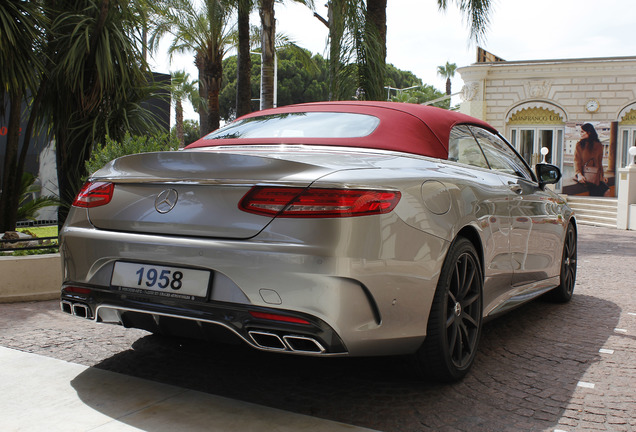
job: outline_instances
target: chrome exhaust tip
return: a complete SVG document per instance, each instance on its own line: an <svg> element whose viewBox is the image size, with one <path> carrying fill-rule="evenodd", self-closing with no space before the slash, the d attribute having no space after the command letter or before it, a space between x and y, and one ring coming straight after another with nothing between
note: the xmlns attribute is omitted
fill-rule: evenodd
<svg viewBox="0 0 636 432"><path fill-rule="evenodd" d="M291 350L295 352L304 353L325 353L325 349L319 342L314 339L309 337L288 335L283 337L284 341Z"/></svg>
<svg viewBox="0 0 636 432"><path fill-rule="evenodd" d="M67 313L71 315L73 315L73 307L71 302L63 300L63 301L60 302L60 305L62 312Z"/></svg>
<svg viewBox="0 0 636 432"><path fill-rule="evenodd" d="M83 304L78 303L74 303L76 304L73 304L73 315L79 317L89 319L90 317L89 310L88 306Z"/></svg>
<svg viewBox="0 0 636 432"><path fill-rule="evenodd" d="M257 331L249 331L248 333L255 344L260 348L268 350L272 350L283 351L287 350L287 346L284 343L279 336L273 333Z"/></svg>

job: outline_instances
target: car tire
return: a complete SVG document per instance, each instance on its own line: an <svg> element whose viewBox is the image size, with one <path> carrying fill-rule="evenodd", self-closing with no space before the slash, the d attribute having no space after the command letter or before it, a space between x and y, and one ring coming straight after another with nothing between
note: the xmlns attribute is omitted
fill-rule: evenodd
<svg viewBox="0 0 636 432"><path fill-rule="evenodd" d="M563 249L560 276L560 285L547 293L546 296L548 300L559 303L569 302L572 297L576 280L577 260L577 238L576 231L573 225L569 223L566 233Z"/></svg>
<svg viewBox="0 0 636 432"><path fill-rule="evenodd" d="M461 379L466 375L473 363L480 336L482 324L482 304L483 276L479 257L473 244L465 238L459 236L452 244L444 262L434 297L428 321L426 339L414 356L416 365L420 375L429 380L441 382L453 382Z"/></svg>

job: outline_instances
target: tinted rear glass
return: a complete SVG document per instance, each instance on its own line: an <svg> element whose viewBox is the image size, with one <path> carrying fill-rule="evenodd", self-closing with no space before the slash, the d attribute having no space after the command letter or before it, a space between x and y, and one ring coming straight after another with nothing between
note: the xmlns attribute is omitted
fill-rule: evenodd
<svg viewBox="0 0 636 432"><path fill-rule="evenodd" d="M276 138L280 137L291 138L350 138L367 136L375 130L379 123L379 119L370 115L350 113L320 112L304 112L300 113L285 113L248 118L228 125L206 136L205 139L259 138Z"/></svg>

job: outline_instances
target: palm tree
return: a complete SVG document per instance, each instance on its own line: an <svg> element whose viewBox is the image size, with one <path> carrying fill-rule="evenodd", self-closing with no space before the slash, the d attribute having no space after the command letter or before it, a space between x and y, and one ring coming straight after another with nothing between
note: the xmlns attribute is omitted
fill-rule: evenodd
<svg viewBox="0 0 636 432"><path fill-rule="evenodd" d="M350 99L354 92L357 99L380 100L384 98L383 86L384 82L385 48L381 43L378 30L368 19L368 12L364 1L358 0L335 0L330 3L330 73L332 90L332 98L337 100Z"/></svg>
<svg viewBox="0 0 636 432"><path fill-rule="evenodd" d="M279 51L284 50L291 52L306 70L312 73L318 74L320 70L316 62L312 57L310 52L296 44L293 40L283 33L277 33L275 37L274 48L274 55L277 56ZM251 53L261 55L261 50L260 45L262 32L260 27L256 26L251 26L250 48L255 51ZM273 107L276 92L273 88L277 85L273 76L272 78L271 101ZM259 78L261 81L261 89L263 88L262 81L263 72L262 63L262 55L260 61L256 64L260 64L260 73ZM263 97L259 90L260 108L263 108ZM242 115L236 110L236 117ZM250 71L250 79L252 76L251 69Z"/></svg>
<svg viewBox="0 0 636 432"><path fill-rule="evenodd" d="M154 31L150 41L152 47L156 49L159 41L165 34L171 34L173 38L169 47L169 54L191 52L195 54L194 62L199 72L199 89L202 99L206 101L206 106L199 111L202 136L219 127L220 123L219 98L222 78L222 61L228 50L234 46L233 40L234 36L229 19L232 11L231 2L216 0L206 0L200 9L192 0L163 0L156 5L160 20Z"/></svg>
<svg viewBox="0 0 636 432"><path fill-rule="evenodd" d="M386 60L386 34L387 30L386 17L387 0L376 0L372 1L367 1L366 28L365 32L370 43L374 43L374 55L370 60L371 65L366 67L365 73L370 74L374 74L375 80L369 82L370 87L369 91L370 99L379 100L383 98L384 75Z"/></svg>
<svg viewBox="0 0 636 432"><path fill-rule="evenodd" d="M149 110L142 105L156 88L150 83L151 72L141 52L143 44L141 29L146 25L145 0L45 0L30 2L11 0L0 2L1 38L9 37L9 44L0 39L0 55L2 84L12 99L16 90L24 91L27 77L32 99L27 127L22 132L24 139L16 170L3 170L3 174L12 173L13 186L8 182L3 182L3 192L18 191L26 152L36 124L46 124L51 135L55 139L58 177L61 198L67 205L78 190L84 175L84 162L89 156L94 145L104 141L107 134L116 139L126 130L146 132L149 126L157 124ZM17 208L17 201L2 205L2 225L12 225L14 216L4 217L5 210ZM64 223L66 208L61 208L58 223ZM10 130L17 135L19 128L11 125ZM9 155L8 161L15 162L15 155ZM39 58L45 63L43 68Z"/></svg>
<svg viewBox="0 0 636 432"><path fill-rule="evenodd" d="M273 107L274 103L274 82L275 30L275 19L274 6L275 0L260 0L260 7L259 11L261 23L261 100L260 110Z"/></svg>
<svg viewBox="0 0 636 432"><path fill-rule="evenodd" d="M175 106L175 123L176 133L180 148L184 147L184 134L183 101L187 99L196 107L200 102L200 98L197 86L196 87L197 81L191 81L188 73L184 71L172 72L171 87L172 100Z"/></svg>
<svg viewBox="0 0 636 432"><path fill-rule="evenodd" d="M52 21L46 51L51 64L47 71L46 81L40 85L46 90L43 111L55 139L60 198L67 203L72 199L79 188L85 173L85 162L89 157L94 146L105 141L106 135L116 140L127 131L146 133L149 128L157 124L149 110L143 106L153 92L152 76L142 53L142 32L146 17L141 1L107 0L51 0L56 7L49 12ZM58 224L64 222L66 209L61 207Z"/></svg>
<svg viewBox="0 0 636 432"><path fill-rule="evenodd" d="M384 94L378 94L377 89L383 89L384 71L381 67L378 71L377 66L385 63L385 50L380 42L379 33L367 18L367 10L364 0L329 0L328 5L328 19L326 20L316 13L313 14L329 28L329 100L336 100L350 99L354 93L357 99L382 99Z"/></svg>
<svg viewBox="0 0 636 432"><path fill-rule="evenodd" d="M237 0L237 10L238 22L237 31L238 35L237 52L237 73L236 116L238 117L251 112L251 57L250 53L251 43L251 36L249 16L256 4L255 0Z"/></svg>
<svg viewBox="0 0 636 432"><path fill-rule="evenodd" d="M490 21L490 13L492 4L492 0L453 0L463 14L468 16L470 33L469 38L477 42L482 41L484 37ZM367 0L368 19L373 23L373 28L377 29L381 39L381 44L386 53L386 14L387 0ZM450 0L437 0L438 6L440 11L446 11ZM375 70L383 69L384 61L382 61L382 67L378 66Z"/></svg>
<svg viewBox="0 0 636 432"><path fill-rule="evenodd" d="M25 2L21 0L6 0L0 3L0 66L0 116L4 118L7 97L9 113L4 161L0 178L0 232L14 230L17 220L17 212L20 196L19 191L26 155L30 142L30 134L26 130L20 133L20 128L22 117L22 103L28 101L28 94L35 95L43 68L42 58L43 30L49 25L38 2ZM23 137L22 150L19 143L21 135ZM27 129L32 128L34 122L30 121Z"/></svg>
<svg viewBox="0 0 636 432"><path fill-rule="evenodd" d="M454 77L457 66L455 63L450 64L447 60L445 66L438 66L437 73L441 76L446 79L446 94L450 96L451 94L451 78Z"/></svg>
<svg viewBox="0 0 636 432"><path fill-rule="evenodd" d="M261 76L261 109L269 108L273 107L274 101L274 78L276 37L274 5L276 0L259 0L260 6L259 11L261 22L261 53L262 57ZM313 0L292 0L305 5L313 9Z"/></svg>

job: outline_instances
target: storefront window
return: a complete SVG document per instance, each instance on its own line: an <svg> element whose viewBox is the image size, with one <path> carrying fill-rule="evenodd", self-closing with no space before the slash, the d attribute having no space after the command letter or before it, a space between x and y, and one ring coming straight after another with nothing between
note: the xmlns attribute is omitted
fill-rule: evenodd
<svg viewBox="0 0 636 432"><path fill-rule="evenodd" d="M625 128L622 130L620 150L621 159L620 160L620 167L623 168L627 167L631 162L629 154L629 148L632 146L636 146L636 127L631 127L629 128Z"/></svg>
<svg viewBox="0 0 636 432"><path fill-rule="evenodd" d="M546 128L542 127L534 128L513 128L510 130L511 142L526 161L531 166L535 165L543 160L541 149L545 147L548 151L544 162L560 166L562 160L563 144L563 129L550 127Z"/></svg>
<svg viewBox="0 0 636 432"><path fill-rule="evenodd" d="M520 138L519 151L522 156L530 166L537 164L533 157L534 151L534 142L535 130L531 129L520 130Z"/></svg>

